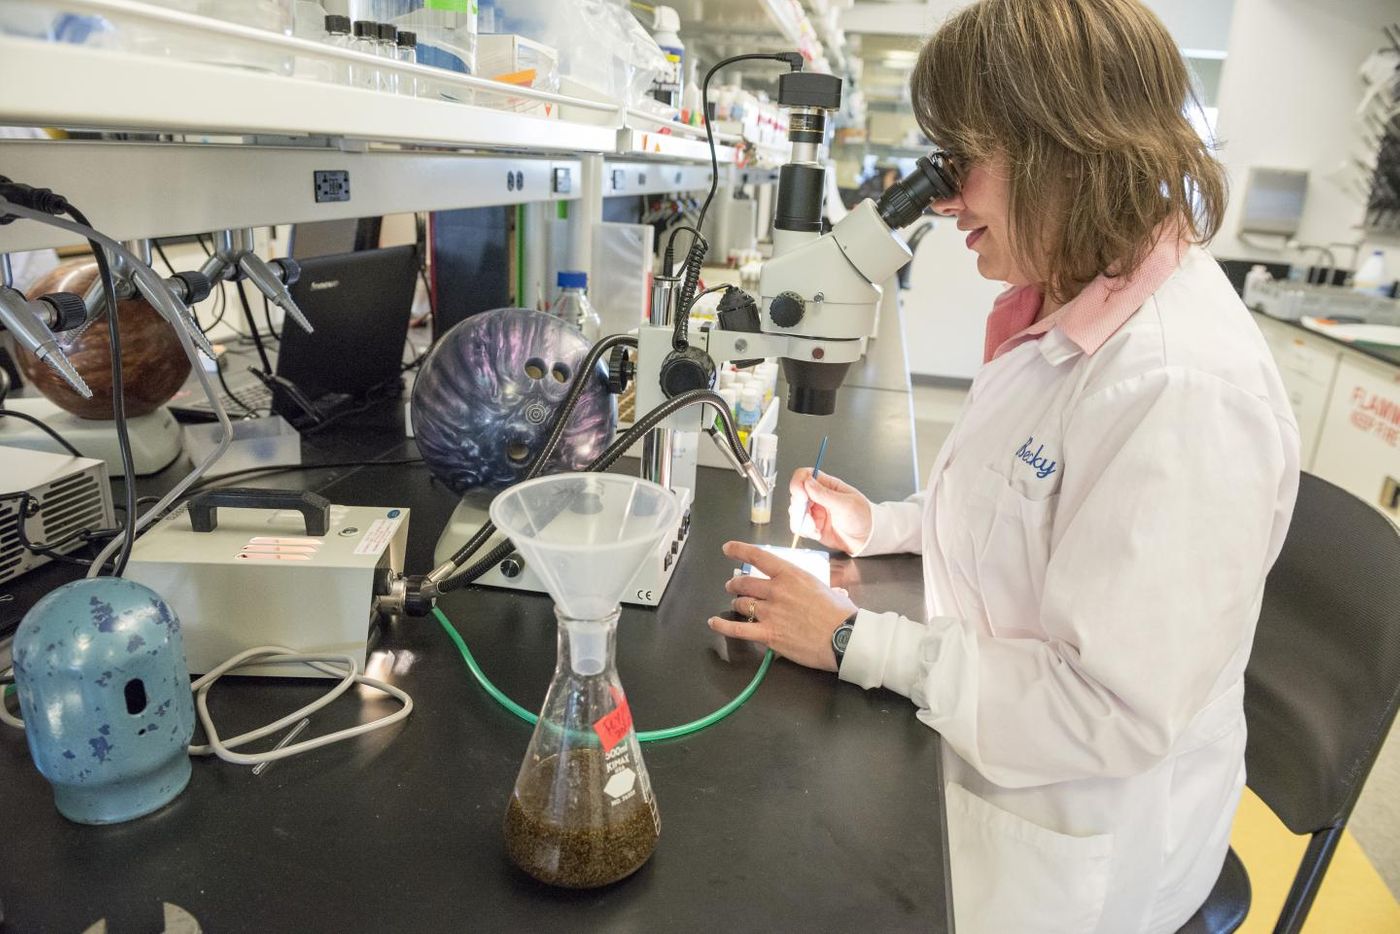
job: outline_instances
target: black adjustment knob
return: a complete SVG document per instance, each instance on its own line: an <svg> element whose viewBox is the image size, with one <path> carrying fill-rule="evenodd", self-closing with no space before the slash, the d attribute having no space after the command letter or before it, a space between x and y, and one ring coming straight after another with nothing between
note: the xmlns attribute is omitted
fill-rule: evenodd
<svg viewBox="0 0 1400 934"><path fill-rule="evenodd" d="M81 325L87 320L87 310L82 297L74 293L66 292L56 292L43 295L40 300L49 306L53 311L53 319L49 326L51 331L60 332L72 329Z"/></svg>
<svg viewBox="0 0 1400 934"><path fill-rule="evenodd" d="M689 391L712 388L715 377L715 364L708 354L696 347L688 347L684 350L671 352L663 363L660 370L660 385L668 399Z"/></svg>
<svg viewBox="0 0 1400 934"><path fill-rule="evenodd" d="M274 261L274 265L280 267L281 273L281 278L285 286L291 287L296 284L300 277L301 273L301 268L299 263L289 257L284 257Z"/></svg>
<svg viewBox="0 0 1400 934"><path fill-rule="evenodd" d="M501 561L499 569L504 578L513 579L518 577L524 571L524 561L519 554L513 554Z"/></svg>
<svg viewBox="0 0 1400 934"><path fill-rule="evenodd" d="M212 293L212 284L208 277L197 271L176 272L173 277L179 282L184 293L182 297L185 303L191 305L201 302Z"/></svg>
<svg viewBox="0 0 1400 934"><path fill-rule="evenodd" d="M613 349L608 364L608 371L607 384L609 392L615 395L620 395L625 392L631 382L635 377L635 365L630 358L626 347L620 346Z"/></svg>
<svg viewBox="0 0 1400 934"><path fill-rule="evenodd" d="M788 291L780 294L772 300L769 311L771 319L776 326L787 328L793 327L801 321L805 313L805 302L803 298L795 293Z"/></svg>
<svg viewBox="0 0 1400 934"><path fill-rule="evenodd" d="M728 288L717 305L716 317L722 330L734 332L757 333L761 332L761 321L756 302L749 294L738 288Z"/></svg>

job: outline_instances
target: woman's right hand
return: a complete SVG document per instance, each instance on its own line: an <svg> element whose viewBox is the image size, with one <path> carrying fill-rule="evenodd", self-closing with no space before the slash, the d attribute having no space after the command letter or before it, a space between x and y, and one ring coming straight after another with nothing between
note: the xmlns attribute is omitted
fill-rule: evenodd
<svg viewBox="0 0 1400 934"><path fill-rule="evenodd" d="M789 522L792 533L819 541L824 546L851 554L867 543L872 533L872 508L869 500L854 487L829 474L823 473L813 478L811 468L802 468L795 471L790 482Z"/></svg>

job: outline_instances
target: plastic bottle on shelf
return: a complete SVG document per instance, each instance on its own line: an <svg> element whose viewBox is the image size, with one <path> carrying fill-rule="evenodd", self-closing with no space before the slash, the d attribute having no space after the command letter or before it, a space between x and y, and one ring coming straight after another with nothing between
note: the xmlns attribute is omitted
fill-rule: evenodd
<svg viewBox="0 0 1400 934"><path fill-rule="evenodd" d="M1374 249L1357 271L1353 280L1353 291L1380 297L1389 297L1390 283L1386 276L1385 253L1380 249Z"/></svg>
<svg viewBox="0 0 1400 934"><path fill-rule="evenodd" d="M659 5L654 8L653 37L666 57L669 67L654 79L651 93L655 99L668 106L680 109L682 105L685 70L685 48L678 34L680 19L676 10L670 6Z"/></svg>
<svg viewBox="0 0 1400 934"><path fill-rule="evenodd" d="M750 386L745 388L740 392L737 413L737 419L736 432L741 443L747 445L750 437L761 418L762 412L762 401L761 388Z"/></svg>
<svg viewBox="0 0 1400 934"><path fill-rule="evenodd" d="M755 371L761 382L763 389L763 404L765 409L772 400L776 393L778 378L779 366L776 362L766 361L756 367Z"/></svg>
<svg viewBox="0 0 1400 934"><path fill-rule="evenodd" d="M772 492L777 476L777 435L769 433L755 433L751 440L752 458L755 468L767 479L770 490L769 494L761 496L754 490L751 494L750 522L756 525L763 525L771 522L772 508Z"/></svg>
<svg viewBox="0 0 1400 934"><path fill-rule="evenodd" d="M477 0L407 0L408 11L396 17L394 22L397 27L415 32L418 42L418 64L465 74L476 74L478 21Z"/></svg>
<svg viewBox="0 0 1400 934"><path fill-rule="evenodd" d="M402 63L411 64L417 64L417 38L415 32L404 30L397 33L397 60ZM420 95L419 82L417 76L404 74L399 76L398 93L407 96L416 96Z"/></svg>
<svg viewBox="0 0 1400 934"><path fill-rule="evenodd" d="M550 313L579 329L591 345L601 337L602 326L600 317L586 296L587 274L579 271L560 271L557 275L557 284L559 291L551 308Z"/></svg>
<svg viewBox="0 0 1400 934"><path fill-rule="evenodd" d="M371 56L378 56L378 28L375 22L364 20L357 20L353 23L350 49ZM380 69L370 63L357 63L351 67L353 82L356 86L373 90L378 90L380 86Z"/></svg>
<svg viewBox="0 0 1400 934"><path fill-rule="evenodd" d="M687 63L687 74L682 93L682 120L689 125L699 127L704 126L704 120L701 89L697 74L698 62L693 56Z"/></svg>
<svg viewBox="0 0 1400 934"><path fill-rule="evenodd" d="M1272 281L1272 277L1263 264L1254 264L1245 276L1242 298L1246 306L1255 310L1259 310L1260 297L1259 290L1260 286Z"/></svg>
<svg viewBox="0 0 1400 934"><path fill-rule="evenodd" d="M716 390L718 395L722 397L727 404L730 412L731 419L737 427L737 408L739 391L731 385L722 387Z"/></svg>

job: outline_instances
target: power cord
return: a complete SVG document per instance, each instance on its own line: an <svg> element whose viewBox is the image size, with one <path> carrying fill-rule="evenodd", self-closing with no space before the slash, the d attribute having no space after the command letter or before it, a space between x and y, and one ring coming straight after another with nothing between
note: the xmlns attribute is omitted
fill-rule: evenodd
<svg viewBox="0 0 1400 934"><path fill-rule="evenodd" d="M40 420L26 413L8 409L0 408L0 418L9 417L15 418L28 423L40 429L74 457L83 457L82 453L71 443L50 426Z"/></svg>
<svg viewBox="0 0 1400 934"><path fill-rule="evenodd" d="M104 293L111 355L113 417L116 429L125 484L126 512L121 548L116 554L112 575L119 578L124 572L134 545L136 534L136 501L135 484L129 481L135 477L134 463L128 429L124 396L123 368L117 292L105 249L97 241L89 239L97 263ZM65 211L74 221L88 228L94 227L79 209L65 201Z"/></svg>
<svg viewBox="0 0 1400 934"><path fill-rule="evenodd" d="M232 764L252 765L286 758L385 728L406 719L413 710L413 699L404 691L383 681L361 674L356 659L349 655L327 654L302 654L281 646L259 646L239 653L191 683L199 719L207 740L207 744L192 744L189 749L190 755L201 756L213 755ZM219 678L240 668L253 666L298 664L312 667L323 673L342 676L337 685L315 701L267 725L228 739L220 737L208 709L208 693ZM369 722L264 752L247 754L234 752L234 748L273 734L329 705L355 684L371 687L400 701L402 706L398 711ZM344 666L343 673L334 669L335 664Z"/></svg>
<svg viewBox="0 0 1400 934"><path fill-rule="evenodd" d="M207 739L205 744L190 744L189 754L195 756L215 756L232 764L252 765L286 758L385 728L408 717L413 708L412 698L400 688L360 673L356 659L348 655L298 653L283 646L259 646L239 653L191 683L198 717ZM315 701L263 727L226 739L220 736L208 710L208 693L219 678L238 669L257 665L305 665L340 678L337 684ZM235 748L270 735L327 706L356 684L373 688L400 701L401 709L381 718L304 741L263 752L249 754L234 752ZM0 697L0 722L22 730L24 721L10 713L4 699ZM14 689L7 686L3 695L6 699Z"/></svg>
<svg viewBox="0 0 1400 934"><path fill-rule="evenodd" d="M712 168L710 189L700 211L695 227L702 230L709 207L717 192L719 176L716 150L709 104L708 90L711 79L716 72L733 63L749 60L765 60L782 62L788 65L791 71L801 71L804 61L800 53L794 52L779 53L750 53L733 56L720 60L707 71L702 83L702 104ZM692 295L686 293L684 284L678 311L689 307ZM698 282L698 271L695 278Z"/></svg>

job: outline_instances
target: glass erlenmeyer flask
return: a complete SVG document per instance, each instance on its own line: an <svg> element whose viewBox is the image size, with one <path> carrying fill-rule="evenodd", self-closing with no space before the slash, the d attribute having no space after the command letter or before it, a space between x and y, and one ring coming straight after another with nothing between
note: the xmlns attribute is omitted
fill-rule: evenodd
<svg viewBox="0 0 1400 934"><path fill-rule="evenodd" d="M528 481L502 492L491 504L491 517L541 579L554 599L559 631L557 666L504 817L507 854L522 869L546 883L578 889L605 885L630 875L650 857L659 835L659 816L627 701L614 666L614 641L620 598L642 561L657 549L677 518L679 507L672 493L659 485L626 475L565 473Z"/></svg>

